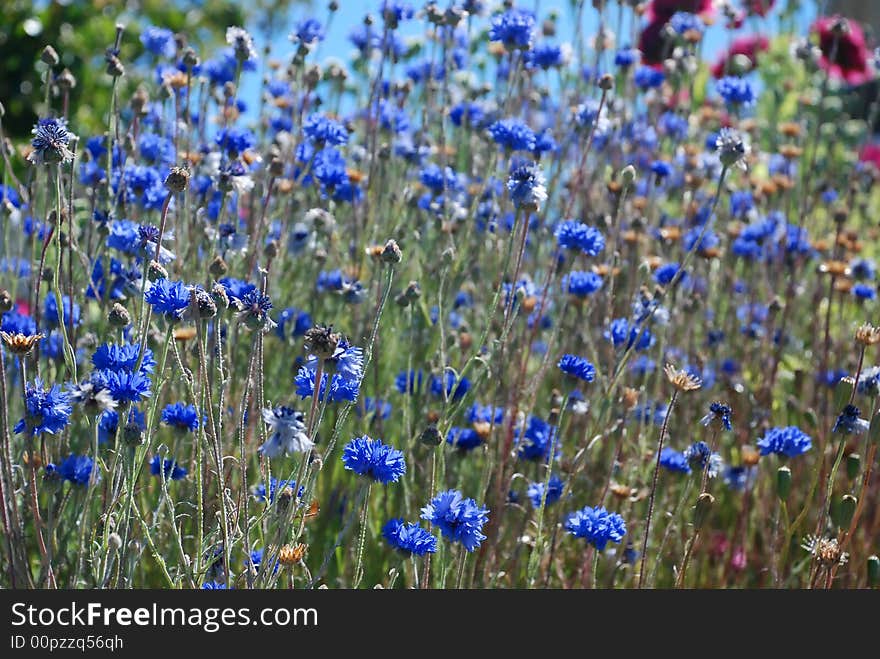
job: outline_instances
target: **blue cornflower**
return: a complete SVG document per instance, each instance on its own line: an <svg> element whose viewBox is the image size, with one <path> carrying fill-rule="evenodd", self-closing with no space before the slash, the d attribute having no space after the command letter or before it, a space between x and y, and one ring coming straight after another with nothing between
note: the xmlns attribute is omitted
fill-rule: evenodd
<svg viewBox="0 0 880 659"><path fill-rule="evenodd" d="M471 128L476 127L478 128L482 126L486 117L486 112L481 104L474 102L462 102L452 107L449 114L450 119L455 126Z"/></svg>
<svg viewBox="0 0 880 659"><path fill-rule="evenodd" d="M564 486L564 482L559 477L552 475L549 480L545 498L544 489L544 481L535 482L530 484L527 489L527 494L534 508L540 508L543 499L548 506L556 502L561 498Z"/></svg>
<svg viewBox="0 0 880 659"><path fill-rule="evenodd" d="M325 33L322 24L317 19L311 18L307 18L297 24L295 31L290 36L292 41L295 41L307 47L311 46L324 39Z"/></svg>
<svg viewBox="0 0 880 659"><path fill-rule="evenodd" d="M728 466L723 472L722 477L725 483L731 490L738 491L743 491L752 486L756 478L757 472L755 467L741 466Z"/></svg>
<svg viewBox="0 0 880 659"><path fill-rule="evenodd" d="M716 89L728 105L738 106L743 105L747 106L754 104L756 97L751 84L745 79L733 76L729 76L719 79L716 83Z"/></svg>
<svg viewBox="0 0 880 659"><path fill-rule="evenodd" d="M680 473L690 473L691 470L687 459L684 454L669 447L664 447L660 453L660 465L670 471Z"/></svg>
<svg viewBox="0 0 880 659"><path fill-rule="evenodd" d="M679 11L672 15L669 21L670 27L679 35L683 35L687 32L694 31L701 33L703 32L705 25L699 17L694 14L687 12Z"/></svg>
<svg viewBox="0 0 880 659"><path fill-rule="evenodd" d="M132 371L137 364L140 348L140 344L124 344L104 343L97 348L92 356L92 363L97 370L123 371ZM155 365L152 349L145 348L140 370L144 374L152 372Z"/></svg>
<svg viewBox="0 0 880 659"><path fill-rule="evenodd" d="M176 50L176 46L174 38L174 34L170 29L153 26L149 26L141 33L140 40L146 50L156 56L160 56L170 58L174 57Z"/></svg>
<svg viewBox="0 0 880 659"><path fill-rule="evenodd" d="M603 507L594 507L587 506L582 509L571 513L565 521L565 528L573 537L584 538L598 550L602 552L609 540L616 543L620 542L626 534L626 526L622 517L616 513L610 513Z"/></svg>
<svg viewBox="0 0 880 659"><path fill-rule="evenodd" d="M482 444L482 439L475 429L454 426L450 428L446 438L447 443L463 451L468 451L474 449Z"/></svg>
<svg viewBox="0 0 880 659"><path fill-rule="evenodd" d="M150 387L151 383L149 378L141 372L101 370L97 370L91 374L90 381L96 388L108 391L111 397L118 402L136 402L151 395Z"/></svg>
<svg viewBox="0 0 880 659"><path fill-rule="evenodd" d="M707 442L699 441L694 443L686 449L683 454L685 459L690 467L701 472L706 469L709 478L715 478L718 474L723 466L723 462L720 455L712 452Z"/></svg>
<svg viewBox="0 0 880 659"><path fill-rule="evenodd" d="M405 523L403 519L390 519L383 527L382 535L391 547L407 554L421 556L427 553L435 553L437 549L437 538L427 530L414 523Z"/></svg>
<svg viewBox="0 0 880 659"><path fill-rule="evenodd" d="M260 548L251 551L244 563L245 567L255 572L260 573L262 562L264 558L264 549ZM276 555L272 560L273 573L277 572L279 568L278 559Z"/></svg>
<svg viewBox="0 0 880 659"><path fill-rule="evenodd" d="M530 161L525 161L511 165L507 186L511 200L518 208L529 210L536 210L547 198L544 174L537 163Z"/></svg>
<svg viewBox="0 0 880 659"><path fill-rule="evenodd" d="M389 29L396 29L400 21L412 19L414 15L414 9L411 5L394 0L383 0L380 8L380 12Z"/></svg>
<svg viewBox="0 0 880 659"><path fill-rule="evenodd" d="M557 365L562 372L588 382L593 382L596 373L595 368L590 362L583 358L572 354L564 354L561 358Z"/></svg>
<svg viewBox="0 0 880 659"><path fill-rule="evenodd" d="M347 144L350 135L344 125L339 122L317 113L313 113L304 122L302 130L305 137L313 143L317 149L322 149L326 145L337 146Z"/></svg>
<svg viewBox="0 0 880 659"><path fill-rule="evenodd" d="M603 281L601 276L591 271L573 271L565 276L562 281L562 290L577 297L583 298L593 293L601 288Z"/></svg>
<svg viewBox="0 0 880 659"><path fill-rule="evenodd" d="M812 442L811 438L794 425L786 427L774 427L767 430L762 438L756 441L762 455L767 455L772 453L789 457L794 457L805 453L811 448Z"/></svg>
<svg viewBox="0 0 880 659"><path fill-rule="evenodd" d="M155 455L150 462L150 470L152 475L159 476L161 471L164 475L165 479L176 480L180 480L186 477L188 473L187 469L178 465L176 461L170 458L162 459L160 455Z"/></svg>
<svg viewBox="0 0 880 659"><path fill-rule="evenodd" d="M10 334L21 334L25 336L32 336L37 334L37 325L33 318L27 315L22 314L15 310L11 310L1 315L0 321L0 331L6 332Z"/></svg>
<svg viewBox="0 0 880 659"><path fill-rule="evenodd" d="M650 331L646 328L641 328L639 323L630 324L628 320L624 318L620 318L612 321L609 329L604 331L603 335L606 340L610 340L615 347L623 347L627 349L634 346L636 350L643 350L653 345L654 338Z"/></svg>
<svg viewBox="0 0 880 659"><path fill-rule="evenodd" d="M38 377L31 383L27 383L25 387L25 402L26 408L25 415L14 427L15 435L25 432L34 437L43 433L56 434L68 425L72 411L69 394L63 391L59 385L53 384L49 389L45 389L42 380Z"/></svg>
<svg viewBox="0 0 880 659"><path fill-rule="evenodd" d="M238 308L241 308L241 300L249 293L257 289L255 285L242 280L230 277L225 277L220 279L218 283L222 285L230 301L234 302Z"/></svg>
<svg viewBox="0 0 880 659"><path fill-rule="evenodd" d="M232 127L221 128L215 138L215 142L233 158L256 145L256 138L251 130Z"/></svg>
<svg viewBox="0 0 880 659"><path fill-rule="evenodd" d="M434 396L442 398L444 395L444 383L445 385L445 396L452 400L457 401L466 395L470 388L470 381L467 377L458 378L452 371L446 370L442 378L433 374L430 383L430 391Z"/></svg>
<svg viewBox="0 0 880 659"><path fill-rule="evenodd" d="M446 190L454 190L460 187L459 177L452 168L448 166L443 169L432 163L423 168L419 173L419 178L420 182L432 191L435 195L441 194Z"/></svg>
<svg viewBox="0 0 880 659"><path fill-rule="evenodd" d="M104 443L115 438L117 433L119 420L119 413L113 409L107 409L101 415L98 423L99 443ZM138 428L143 432L146 428L146 424L145 415L135 407L132 407L127 414L127 422L136 424Z"/></svg>
<svg viewBox="0 0 880 659"><path fill-rule="evenodd" d="M552 68L565 66L570 58L571 52L570 46L567 44L560 45L547 43L540 43L526 54L526 61L529 66L541 68L545 70Z"/></svg>
<svg viewBox="0 0 880 659"><path fill-rule="evenodd" d="M154 133L147 132L140 135L138 142L138 150L142 158L149 163L153 165L169 165L174 163L176 156L173 142L169 139Z"/></svg>
<svg viewBox="0 0 880 659"><path fill-rule="evenodd" d="M270 477L268 492L265 483L259 483L254 489L254 497L261 502L266 502L268 493L268 501L270 504L275 502L276 496L282 495L282 498L289 495L292 499L295 490L297 491L296 495L298 501L303 495L305 490L304 486L300 486L297 490L295 480L279 480L274 477Z"/></svg>
<svg viewBox="0 0 880 659"><path fill-rule="evenodd" d="M365 436L352 439L343 449L342 460L346 469L384 484L398 481L407 469L403 452L383 443L380 439L375 439Z"/></svg>
<svg viewBox="0 0 880 659"><path fill-rule="evenodd" d="M871 366L862 370L856 389L859 394L871 396L875 396L880 395L880 366ZM844 370L828 371L824 383L828 386L835 386L841 379L849 374Z"/></svg>
<svg viewBox="0 0 880 659"><path fill-rule="evenodd" d="M45 473L48 478L52 478L59 477L70 482L75 485L87 485L92 475L95 470L96 482L100 479L100 473L96 471L95 461L91 457L84 455L77 455L71 454L58 465L50 463L45 468Z"/></svg>
<svg viewBox="0 0 880 659"><path fill-rule="evenodd" d="M650 168L651 172L659 179L664 179L672 175L674 171L673 166L668 162L661 160L656 160L651 163Z"/></svg>
<svg viewBox="0 0 880 659"><path fill-rule="evenodd" d="M398 392L406 394L413 394L421 392L424 373L420 370L411 370L408 372L402 371L395 377L395 386Z"/></svg>
<svg viewBox="0 0 880 659"><path fill-rule="evenodd" d="M71 136L67 129L65 120L56 118L39 119L33 130L32 150L27 159L34 164L63 164L73 159L73 154L69 148Z"/></svg>
<svg viewBox="0 0 880 659"><path fill-rule="evenodd" d="M215 581L208 581L202 584L201 589L208 590L216 590L231 589L226 583Z"/></svg>
<svg viewBox="0 0 880 659"><path fill-rule="evenodd" d="M627 69L630 67L640 59L640 52L638 49L630 47L624 47L616 52L614 59L615 66L623 69Z"/></svg>
<svg viewBox="0 0 880 659"><path fill-rule="evenodd" d="M663 83L665 76L663 72L648 66L641 66L634 72L634 81L637 86L642 89L647 89L659 87Z"/></svg>
<svg viewBox="0 0 880 659"><path fill-rule="evenodd" d="M343 338L338 344L333 356L326 360L318 394L319 400L323 400L327 386L330 381L328 402L345 401L356 402L363 376L363 352L360 347L352 346ZM295 380L298 395L303 398L313 395L315 390L315 381L317 365L317 357L310 355L305 364L299 370Z"/></svg>
<svg viewBox="0 0 880 659"><path fill-rule="evenodd" d="M502 119L493 123L488 127L488 131L496 143L509 151L534 151L536 143L536 134L524 123L514 119Z"/></svg>
<svg viewBox="0 0 880 659"><path fill-rule="evenodd" d="M170 322L174 322L180 320L190 303L190 288L181 281L171 281L165 278L160 278L150 284L144 295L145 301L150 304L154 313L162 315Z"/></svg>
<svg viewBox="0 0 880 659"><path fill-rule="evenodd" d="M855 283L851 289L853 296L860 300L874 300L877 296L877 292L875 287L864 283Z"/></svg>
<svg viewBox="0 0 880 659"><path fill-rule="evenodd" d="M199 422L198 413L195 406L179 402L175 403L166 405L161 414L162 422L179 430L184 431L195 431L199 426Z"/></svg>
<svg viewBox="0 0 880 659"><path fill-rule="evenodd" d="M503 407L488 405L482 405L478 403L474 403L469 409L465 415L465 420L469 423L492 423L499 424L503 421L504 411Z"/></svg>
<svg viewBox="0 0 880 659"><path fill-rule="evenodd" d="M689 230L682 238L682 240L685 252L695 251L702 252L713 249L720 244L720 239L716 233L710 229L703 231L703 227L698 226Z"/></svg>
<svg viewBox="0 0 880 659"><path fill-rule="evenodd" d="M550 453L551 447L555 440L556 427L535 416L530 416L524 430L517 428L515 432L519 446L517 454L519 458L527 460L546 460Z"/></svg>
<svg viewBox="0 0 880 659"><path fill-rule="evenodd" d="M360 405L355 408L355 412L359 418L365 416L374 419L380 419L384 420L389 418L392 410L392 403L371 397L365 397L363 400L363 410Z"/></svg>
<svg viewBox="0 0 880 659"><path fill-rule="evenodd" d="M665 286L672 282L678 273L681 267L678 263L666 263L656 269L653 276L655 281L660 284ZM680 280L684 279L685 277L681 275Z"/></svg>
<svg viewBox="0 0 880 659"><path fill-rule="evenodd" d="M850 272L853 279L860 280L872 280L876 278L876 265L873 260L864 258L859 258L852 261L849 265Z"/></svg>
<svg viewBox="0 0 880 659"><path fill-rule="evenodd" d="M515 50L526 50L530 48L533 40L536 22L534 14L528 11L516 9L511 9L492 18L489 34L490 41L500 41L508 48Z"/></svg>
<svg viewBox="0 0 880 659"><path fill-rule="evenodd" d="M269 316L268 313L273 307L270 297L257 289L253 289L247 293L240 299L239 304L240 310L239 317L248 328L255 330L265 329L270 330L274 328L275 324Z"/></svg>
<svg viewBox="0 0 880 659"><path fill-rule="evenodd" d="M848 403L838 417L834 426L832 432L844 434L861 434L868 430L870 425L868 421L860 417L860 408Z"/></svg>
<svg viewBox="0 0 880 659"><path fill-rule="evenodd" d="M709 411L701 420L702 425L707 426L714 422L720 423L721 427L728 431L732 429L731 418L732 410L730 406L719 402L712 402L709 407Z"/></svg>
<svg viewBox="0 0 880 659"><path fill-rule="evenodd" d="M590 256L596 256L604 250L606 243L604 235L597 229L575 220L567 220L560 223L557 228L555 234L560 246L567 249L578 249Z"/></svg>
<svg viewBox="0 0 880 659"><path fill-rule="evenodd" d="M473 498L464 498L461 492L454 490L447 490L436 495L422 510L421 518L440 528L442 535L450 541L461 543L468 552L474 551L486 537L481 531L488 520L488 509L479 506Z"/></svg>
<svg viewBox="0 0 880 659"><path fill-rule="evenodd" d="M47 326L56 328L59 324L59 317L57 301L55 294L50 291L44 301L43 314L43 318ZM62 303L64 319L64 323L66 327L73 323L73 325L79 325L80 321L80 305L74 302L71 307L71 298L65 294L62 298Z"/></svg>
<svg viewBox="0 0 880 659"><path fill-rule="evenodd" d="M743 169L746 169L745 158L749 154L750 148L742 134L732 128L724 127L719 130L715 143L715 148L719 155L719 159L724 167L730 167L735 165Z"/></svg>

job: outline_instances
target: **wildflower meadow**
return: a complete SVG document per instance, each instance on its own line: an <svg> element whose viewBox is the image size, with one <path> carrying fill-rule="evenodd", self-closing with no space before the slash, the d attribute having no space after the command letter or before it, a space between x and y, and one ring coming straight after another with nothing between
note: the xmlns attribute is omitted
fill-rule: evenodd
<svg viewBox="0 0 880 659"><path fill-rule="evenodd" d="M63 28L39 31L31 18L1 29L40 41L37 57L12 79L0 109L0 586L5 589L540 589L873 588L879 584L880 307L877 298L880 183L880 25L837 13L833 3L786 0L320 1L275 3L269 20L256 20L240 2L240 25L208 26L197 17L166 24L105 2L98 13L114 25L104 42L76 43L62 21L79 3L55 3Z"/></svg>

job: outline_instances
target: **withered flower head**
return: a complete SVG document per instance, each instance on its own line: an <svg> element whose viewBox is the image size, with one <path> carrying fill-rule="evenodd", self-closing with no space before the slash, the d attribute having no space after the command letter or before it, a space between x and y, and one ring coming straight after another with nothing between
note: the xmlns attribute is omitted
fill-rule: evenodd
<svg viewBox="0 0 880 659"><path fill-rule="evenodd" d="M320 359L328 359L333 356L339 343L342 338L340 334L332 331L332 326L325 326L317 325L306 331L305 335L304 346L307 351L314 354Z"/></svg>
<svg viewBox="0 0 880 659"><path fill-rule="evenodd" d="M39 341L45 337L42 333L31 335L26 335L19 333L0 332L0 338L5 346L14 354L18 356L24 356L30 353Z"/></svg>
<svg viewBox="0 0 880 659"><path fill-rule="evenodd" d="M187 189L189 181L190 173L186 168L180 167L172 167L168 175L165 180L165 185L168 190L173 193L180 193Z"/></svg>
<svg viewBox="0 0 880 659"><path fill-rule="evenodd" d="M847 562L849 557L848 553L840 551L842 550L836 538L824 538L810 535L805 537L802 548L809 552L820 565L827 568L836 565L843 565Z"/></svg>
<svg viewBox="0 0 880 659"><path fill-rule="evenodd" d="M670 383L678 390L682 392L692 391L700 389L702 385L700 378L692 375L686 371L677 369L671 364L666 364L664 371Z"/></svg>
<svg viewBox="0 0 880 659"><path fill-rule="evenodd" d="M307 545L301 543L294 545L287 544L282 546L279 551L278 561L281 565L287 567L293 566L299 563L303 560L307 549Z"/></svg>
<svg viewBox="0 0 880 659"><path fill-rule="evenodd" d="M857 342L858 343L865 346L874 345L880 343L880 329L864 322L856 331L855 337Z"/></svg>

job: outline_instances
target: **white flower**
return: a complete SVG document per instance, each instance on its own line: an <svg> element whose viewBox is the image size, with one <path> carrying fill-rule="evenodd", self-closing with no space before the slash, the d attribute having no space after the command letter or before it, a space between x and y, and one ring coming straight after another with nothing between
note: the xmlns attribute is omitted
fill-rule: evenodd
<svg viewBox="0 0 880 659"><path fill-rule="evenodd" d="M279 406L274 408L264 408L262 412L263 420L273 431L272 436L258 449L262 454L271 458L286 454L310 451L315 445L307 435L303 413L284 406Z"/></svg>

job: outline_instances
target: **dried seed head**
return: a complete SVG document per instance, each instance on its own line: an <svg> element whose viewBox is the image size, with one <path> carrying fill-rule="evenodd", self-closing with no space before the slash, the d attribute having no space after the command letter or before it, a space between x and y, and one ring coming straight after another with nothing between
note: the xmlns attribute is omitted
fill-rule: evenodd
<svg viewBox="0 0 880 659"><path fill-rule="evenodd" d="M218 279L224 276L228 271L228 266L224 259L217 254L212 261L209 267L209 272L214 278Z"/></svg>
<svg viewBox="0 0 880 659"><path fill-rule="evenodd" d="M435 447L441 444L443 440L440 432L436 426L432 424L423 430L419 437L420 444L421 443L428 446Z"/></svg>
<svg viewBox="0 0 880 659"><path fill-rule="evenodd" d="M677 369L672 364L666 364L664 371L670 383L678 390L682 392L692 391L700 389L702 384L700 378L692 375L686 371Z"/></svg>
<svg viewBox="0 0 880 659"><path fill-rule="evenodd" d="M164 182L167 189L173 193L181 193L187 189L190 176L189 172L186 168L180 167L172 167Z"/></svg>
<svg viewBox="0 0 880 659"><path fill-rule="evenodd" d="M42 61L50 67L54 67L58 65L60 61L59 55L52 45L46 45L42 51L40 57Z"/></svg>
<svg viewBox="0 0 880 659"><path fill-rule="evenodd" d="M115 54L108 54L106 57L106 73L112 77L120 77L124 75L125 69L120 59Z"/></svg>
<svg viewBox="0 0 880 659"><path fill-rule="evenodd" d="M160 263L154 260L151 260L148 267L147 276L149 281L153 282L163 278L168 278L168 272Z"/></svg>
<svg viewBox="0 0 880 659"><path fill-rule="evenodd" d="M875 327L867 323L863 323L856 331L855 337L857 342L858 343L864 346L874 345L880 343L880 328Z"/></svg>
<svg viewBox="0 0 880 659"><path fill-rule="evenodd" d="M9 351L18 356L23 356L29 354L40 340L44 338L43 334L26 335L19 333L0 332L0 338Z"/></svg>
<svg viewBox="0 0 880 659"><path fill-rule="evenodd" d="M300 563L303 559L307 550L307 545L301 543L294 546L289 544L282 546L279 551L278 559L280 564L286 567L290 567Z"/></svg>
<svg viewBox="0 0 880 659"><path fill-rule="evenodd" d="M122 304L115 302L108 313L108 322L115 327L125 327L131 324L131 316L127 309Z"/></svg>
<svg viewBox="0 0 880 659"><path fill-rule="evenodd" d="M228 295L225 288L222 284L216 283L212 286L211 295L219 311L225 310L229 308L230 302Z"/></svg>
<svg viewBox="0 0 880 659"><path fill-rule="evenodd" d="M191 68L197 67L199 63L199 59L194 49L188 47L183 54L183 62L186 67Z"/></svg>
<svg viewBox="0 0 880 659"><path fill-rule="evenodd" d="M802 544L802 548L809 552L820 565L824 567L831 567L835 565L844 565L848 560L848 554L842 551L836 538L823 538L815 536L807 536Z"/></svg>
<svg viewBox="0 0 880 659"><path fill-rule="evenodd" d="M126 423L123 429L123 439L126 444L130 446L138 446L144 444L144 434L141 428L137 422L132 420Z"/></svg>
<svg viewBox="0 0 880 659"><path fill-rule="evenodd" d="M320 359L328 359L333 356L339 343L342 338L340 334L332 331L332 326L325 326L317 325L306 331L305 335L304 346L307 352L314 354Z"/></svg>
<svg viewBox="0 0 880 659"><path fill-rule="evenodd" d="M622 401L623 401L624 408L628 411L634 408L638 401L639 396L639 392L635 389L629 387L625 387L623 391Z"/></svg>
<svg viewBox="0 0 880 659"><path fill-rule="evenodd" d="M0 313L5 313L11 310L13 306L13 302L11 294L5 289L0 289Z"/></svg>
<svg viewBox="0 0 880 659"><path fill-rule="evenodd" d="M69 69L65 68L56 78L57 83L61 89L69 90L75 88L76 84L76 79Z"/></svg>
<svg viewBox="0 0 880 659"><path fill-rule="evenodd" d="M384 246L381 253L381 259L384 263L391 264L398 264L402 259L402 252L399 246L395 240L389 238Z"/></svg>

